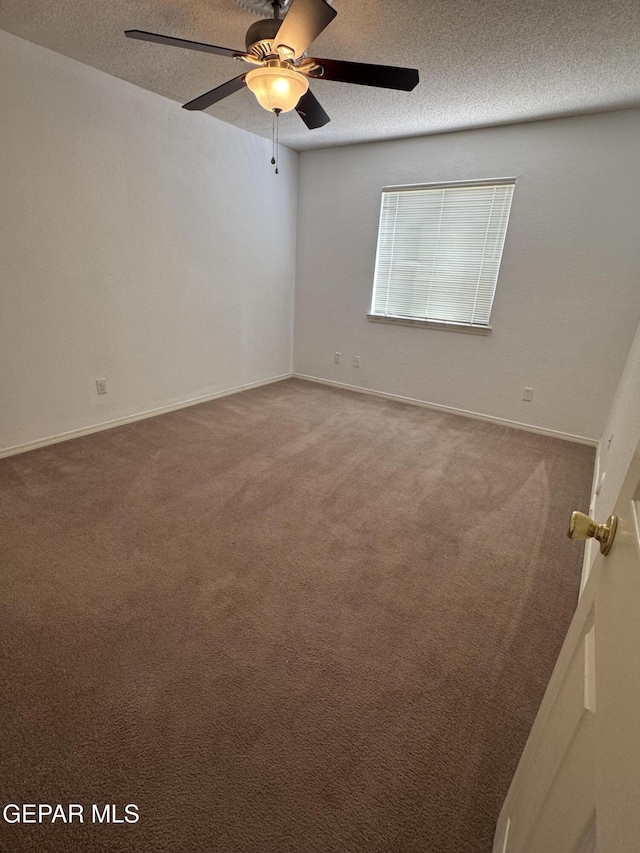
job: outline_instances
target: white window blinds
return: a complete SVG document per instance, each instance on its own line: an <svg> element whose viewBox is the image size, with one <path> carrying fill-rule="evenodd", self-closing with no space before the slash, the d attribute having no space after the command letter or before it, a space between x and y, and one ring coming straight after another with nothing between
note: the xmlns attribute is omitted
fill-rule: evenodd
<svg viewBox="0 0 640 853"><path fill-rule="evenodd" d="M488 326L496 286L515 182L511 179L492 182L388 188L383 189L371 313L380 316L429 320L476 326Z"/></svg>

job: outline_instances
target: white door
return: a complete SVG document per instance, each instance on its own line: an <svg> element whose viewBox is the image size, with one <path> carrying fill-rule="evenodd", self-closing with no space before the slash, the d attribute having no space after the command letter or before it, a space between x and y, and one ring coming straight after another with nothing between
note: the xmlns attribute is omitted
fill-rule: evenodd
<svg viewBox="0 0 640 853"><path fill-rule="evenodd" d="M639 534L640 480L640 448L638 444L614 511L619 520L613 545L607 557L598 553L498 820L493 851L497 853L638 853L640 849L640 557Z"/></svg>

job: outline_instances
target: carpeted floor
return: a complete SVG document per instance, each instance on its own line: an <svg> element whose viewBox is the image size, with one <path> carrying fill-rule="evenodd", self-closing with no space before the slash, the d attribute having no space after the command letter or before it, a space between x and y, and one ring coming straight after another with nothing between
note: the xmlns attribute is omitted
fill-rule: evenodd
<svg viewBox="0 0 640 853"><path fill-rule="evenodd" d="M495 821L576 604L582 549L565 536L570 511L588 508L594 449L519 431L291 380L0 461L0 529L2 537L0 803L83 804L84 824L10 825L0 819L0 850L207 853L490 853ZM93 804L114 803L119 820L126 804L137 804L141 818L134 824L91 824Z"/></svg>

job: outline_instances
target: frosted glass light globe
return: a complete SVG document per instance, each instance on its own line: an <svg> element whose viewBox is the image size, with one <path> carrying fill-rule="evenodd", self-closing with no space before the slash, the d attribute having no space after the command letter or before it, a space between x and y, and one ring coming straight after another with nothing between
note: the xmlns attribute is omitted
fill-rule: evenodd
<svg viewBox="0 0 640 853"><path fill-rule="evenodd" d="M245 79L247 85L254 94L262 107L269 111L275 111L287 112L294 109L301 97L307 92L309 85L307 78L300 73L286 68L265 66L251 71L247 75Z"/></svg>

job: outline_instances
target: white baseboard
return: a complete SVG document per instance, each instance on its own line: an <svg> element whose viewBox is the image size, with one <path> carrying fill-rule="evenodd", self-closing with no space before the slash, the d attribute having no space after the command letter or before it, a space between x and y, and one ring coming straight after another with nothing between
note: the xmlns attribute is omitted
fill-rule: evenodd
<svg viewBox="0 0 640 853"><path fill-rule="evenodd" d="M102 431L137 421L167 413L241 392L247 390L281 381L290 378L292 374L288 373L274 377L220 391L161 407L74 430L40 439L27 443L0 449L0 459L93 433Z"/></svg>
<svg viewBox="0 0 640 853"><path fill-rule="evenodd" d="M293 378L305 380L400 402L479 420L578 443L598 447L598 441L584 436L575 435L541 427L496 417L449 406L442 405L407 397L369 389L362 387L297 373L293 373Z"/></svg>
<svg viewBox="0 0 640 853"><path fill-rule="evenodd" d="M374 390L322 378L296 373L287 373L259 381L242 385L161 407L44 438L22 444L0 449L0 459L71 439L174 411L258 387L278 382L291 377L365 394L471 418L597 447L598 441L587 437L575 435L487 415L453 407L436 404L430 402Z"/></svg>

